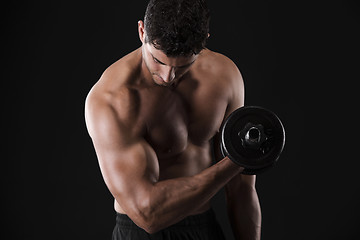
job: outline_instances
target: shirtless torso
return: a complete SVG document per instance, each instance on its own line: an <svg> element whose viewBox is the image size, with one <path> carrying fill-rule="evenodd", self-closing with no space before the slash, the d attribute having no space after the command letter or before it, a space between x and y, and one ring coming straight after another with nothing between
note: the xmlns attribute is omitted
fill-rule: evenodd
<svg viewBox="0 0 360 240"><path fill-rule="evenodd" d="M148 73L144 72L143 49L139 48L116 62L108 68L89 93L86 103L86 119L89 132L93 140L102 173L106 183L115 198L115 210L120 213L128 214L136 223L138 216L146 213L135 214L132 205L136 203L141 196L148 196L147 189L157 183L167 182L173 190L168 190L166 184L161 188L165 198L171 199L166 202L178 201L175 198L186 198L180 188L187 188L191 192L192 188L201 189L188 183L186 177L195 176L212 165L212 151L215 150L215 155L220 159L216 148L212 150L212 140L216 139L214 145L219 144L216 140L223 120L234 110L243 105L243 85L240 72L231 60L222 55L206 49L202 51L188 70L173 86L162 86L146 79ZM184 209L179 208L181 203L160 206L164 212L173 207L186 212L177 218L170 214L168 220L169 224L173 223L186 216L206 211L210 206L210 197L205 197L198 203L189 197L188 203L184 200ZM239 172L239 168L233 167L230 174L222 185ZM166 200L154 200L142 197L146 200L140 200L140 205L147 201L158 201L161 205ZM165 180L178 179L173 183ZM179 192L174 192L173 188L179 188ZM198 206L188 206L192 203ZM230 160L225 164L232 164ZM217 185L213 191L218 190Z"/></svg>

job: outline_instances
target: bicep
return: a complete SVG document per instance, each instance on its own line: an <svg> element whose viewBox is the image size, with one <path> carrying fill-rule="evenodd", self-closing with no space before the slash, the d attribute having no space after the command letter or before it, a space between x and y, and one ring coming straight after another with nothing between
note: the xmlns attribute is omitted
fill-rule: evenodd
<svg viewBox="0 0 360 240"><path fill-rule="evenodd" d="M229 87L230 91L228 103L222 124L222 126L230 114L237 109L244 106L245 92L243 79L241 74L237 67L234 64L233 67L229 74ZM240 185L245 183L248 186L255 186L255 182L256 176L254 175L249 175L239 174L231 180L228 184L228 188L238 189ZM219 132L213 137L214 152L216 160L219 160L224 157L222 156L220 148L221 136L221 132Z"/></svg>
<svg viewBox="0 0 360 240"><path fill-rule="evenodd" d="M244 84L242 76L240 72L237 68L235 68L230 77L231 79L229 84L231 87L231 94L230 94L228 106L226 112L226 117L230 115L232 112L241 107L244 106L245 93Z"/></svg>
<svg viewBox="0 0 360 240"><path fill-rule="evenodd" d="M86 114L86 119L89 132L92 139L103 177L106 184L112 194L122 207L126 209L128 205L138 202L147 192L152 184L157 181L158 175L158 164L155 152L146 142L143 138L134 135L132 131L132 127L127 125L121 120L116 112L112 108L108 107L99 107L93 112L90 106Z"/></svg>
<svg viewBox="0 0 360 240"><path fill-rule="evenodd" d="M134 142L130 145L125 147L113 148L104 145L104 143L98 144L94 143L97 154L100 167L105 183L114 197L120 204L123 203L123 197L126 196L127 200L131 200L135 201L139 194L147 194L146 191L150 189L151 185L158 181L158 165L156 160L156 156L152 148L144 141Z"/></svg>
<svg viewBox="0 0 360 240"><path fill-rule="evenodd" d="M244 86L242 77L240 72L233 62L231 62L231 66L227 72L227 83L226 87L227 103L225 112L224 117L221 124L221 130L224 124L224 123L230 114L237 109L244 106ZM213 144L215 159L218 161L223 158L220 148L221 132L217 132L217 133L213 138Z"/></svg>

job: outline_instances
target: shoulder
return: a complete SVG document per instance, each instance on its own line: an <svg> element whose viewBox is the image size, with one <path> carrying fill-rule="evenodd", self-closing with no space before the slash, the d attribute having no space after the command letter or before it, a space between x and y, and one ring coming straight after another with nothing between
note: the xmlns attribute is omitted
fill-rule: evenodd
<svg viewBox="0 0 360 240"><path fill-rule="evenodd" d="M242 76L240 70L232 60L226 56L220 53L215 52L208 49L205 49L199 56L199 62L197 66L197 71L202 73L203 79L210 87L214 88L216 92L223 94L227 98L229 102L234 100L234 97L238 99L235 101L241 102L244 96L244 85Z"/></svg>
<svg viewBox="0 0 360 240"><path fill-rule="evenodd" d="M231 59L224 55L207 49L200 53L198 60L199 60L196 67L196 71L201 73L207 81L211 81L211 85L218 87L224 87L230 89L234 87L239 88L243 88L243 79L240 71L236 65Z"/></svg>
<svg viewBox="0 0 360 240"><path fill-rule="evenodd" d="M141 62L141 53L138 49L125 56L118 60L107 68L102 74L100 78L93 86L89 92L86 98L86 106L90 106L107 105L115 108L119 108L118 104L122 104L121 107L126 109L126 105L134 94L134 89L132 86L136 85L136 83L139 78L140 71L139 69Z"/></svg>
<svg viewBox="0 0 360 240"><path fill-rule="evenodd" d="M135 81L137 77L136 74L140 72L139 69L141 65L141 52L139 48L121 58L112 64L107 68L105 70L102 74L99 80L94 86L98 85L108 89L109 90L116 90L123 85L130 84Z"/></svg>
<svg viewBox="0 0 360 240"><path fill-rule="evenodd" d="M96 89L90 91L85 101L85 119L87 128L90 136L93 137L98 136L102 131L106 132L105 130L110 128L119 130L123 129L124 130L133 128L133 110L131 110L130 101L131 103L131 92L126 88L124 87L115 92L103 92Z"/></svg>
<svg viewBox="0 0 360 240"><path fill-rule="evenodd" d="M136 113L136 105L132 104L136 101L136 95L135 90L131 86L131 82L135 80L133 76L136 71L134 68L134 64L131 59L125 59L130 57L126 56L119 60L107 68L102 75L86 96L85 103L85 119L90 135L92 135L91 126L103 123L107 123L123 125L126 127L132 127Z"/></svg>
<svg viewBox="0 0 360 240"><path fill-rule="evenodd" d="M212 51L208 49L206 49L200 54L199 58L201 66L205 68L213 74L217 75L215 76L221 75L228 78L241 77L241 73L236 65L231 59L224 55L220 53Z"/></svg>

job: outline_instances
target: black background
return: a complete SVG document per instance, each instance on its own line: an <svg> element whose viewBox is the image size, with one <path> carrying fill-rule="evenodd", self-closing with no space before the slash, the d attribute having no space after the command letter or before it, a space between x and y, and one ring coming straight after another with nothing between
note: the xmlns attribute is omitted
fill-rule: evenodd
<svg viewBox="0 0 360 240"><path fill-rule="evenodd" d="M277 167L257 177L257 188L263 215L262 239L354 239L359 232L359 176L358 172L359 152L358 108L359 54L359 9L356 1L267 1L263 0L221 1L209 1L212 17L208 47L229 57L237 64L243 75L246 91L246 105L260 105L275 111L282 120L286 129L286 145ZM2 212L2 239L110 239L114 221L113 200L103 181L92 144L86 130L84 119L84 101L89 90L108 66L124 55L140 46L137 30L137 21L143 18L147 1L118 1L46 1L12 2L2 6L2 63L1 86L3 153L1 158ZM231 234L226 218L223 191L214 198L214 207L227 235Z"/></svg>

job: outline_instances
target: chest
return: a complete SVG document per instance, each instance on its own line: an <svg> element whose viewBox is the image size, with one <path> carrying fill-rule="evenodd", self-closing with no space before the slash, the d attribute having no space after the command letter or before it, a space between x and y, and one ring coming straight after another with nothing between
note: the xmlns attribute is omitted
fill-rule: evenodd
<svg viewBox="0 0 360 240"><path fill-rule="evenodd" d="M201 146L209 142L219 129L225 113L226 107L226 102L216 97L212 97L210 92L203 94L194 91L193 93L184 94L177 92L165 92L161 94L154 95L147 97L143 105L146 109L144 116L144 122L146 126L146 139L152 146L159 156L172 156L183 152L187 149L189 144Z"/></svg>

